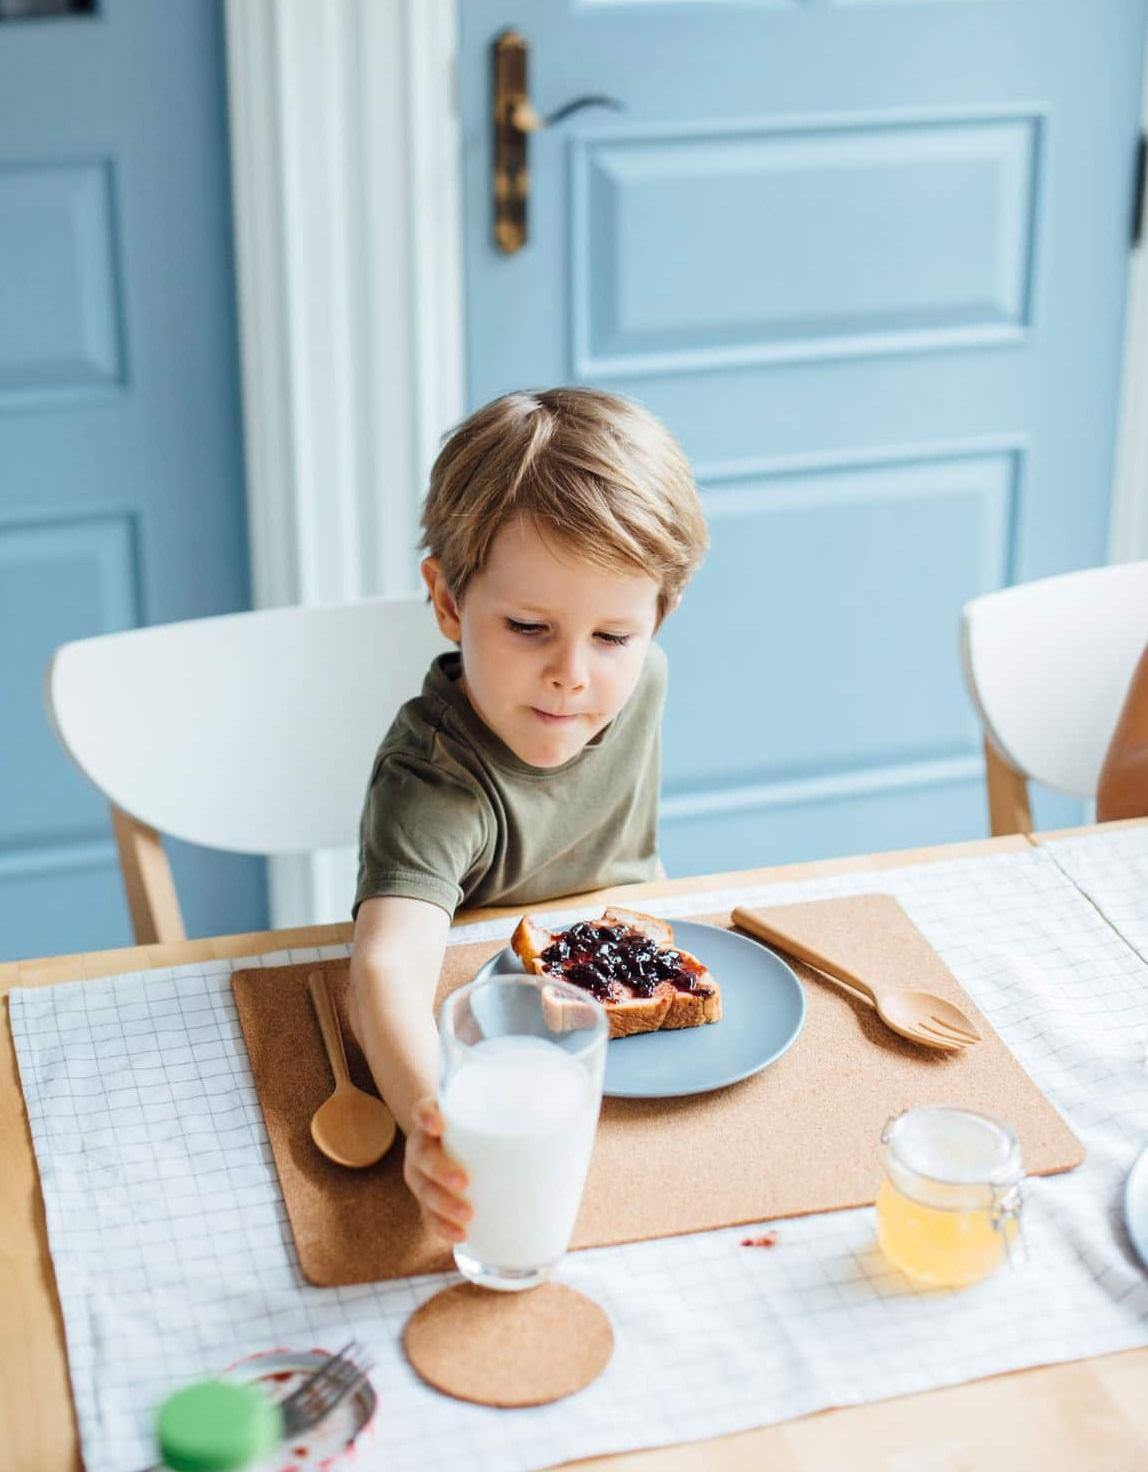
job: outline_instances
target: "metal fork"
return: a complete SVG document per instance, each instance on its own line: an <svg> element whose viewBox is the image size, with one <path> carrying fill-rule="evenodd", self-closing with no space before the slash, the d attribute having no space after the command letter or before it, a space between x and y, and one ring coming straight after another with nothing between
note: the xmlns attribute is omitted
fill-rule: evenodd
<svg viewBox="0 0 1148 1472"><path fill-rule="evenodd" d="M353 1340L320 1364L305 1381L279 1403L282 1420L282 1440L287 1441L316 1426L348 1396L354 1393L366 1380L374 1362L357 1342ZM144 1472L164 1472L160 1463L148 1467Z"/></svg>
<svg viewBox="0 0 1148 1472"><path fill-rule="evenodd" d="M320 1365L304 1382L280 1402L284 1439L290 1439L320 1423L339 1404L363 1384L373 1364L361 1345L352 1340Z"/></svg>

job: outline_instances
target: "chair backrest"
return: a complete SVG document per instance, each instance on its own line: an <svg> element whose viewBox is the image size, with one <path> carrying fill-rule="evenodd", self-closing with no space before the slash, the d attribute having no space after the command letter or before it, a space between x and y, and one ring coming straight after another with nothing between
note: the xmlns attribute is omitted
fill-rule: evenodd
<svg viewBox="0 0 1148 1472"><path fill-rule="evenodd" d="M1085 570L1013 587L975 599L964 607L962 621L962 661L966 682L983 727L987 747L1017 773L1056 790L1082 797L1094 797L1103 760L1139 655L1148 641L1148 561Z"/></svg>
<svg viewBox="0 0 1148 1472"><path fill-rule="evenodd" d="M448 647L425 600L416 597L303 608L280 608L138 629L65 644L55 651L46 675L46 699L52 723L69 756L111 803L138 941L179 939L183 923L157 839L153 848L171 904L146 896L132 894L139 877L125 840L127 829L138 842L140 826L212 848L269 855L299 853L354 844L375 749L402 702L419 692L431 658Z"/></svg>
<svg viewBox="0 0 1148 1472"><path fill-rule="evenodd" d="M379 598L342 605L280 608L138 629L69 643L56 650L47 671L46 696L56 733L76 765L119 808L164 833L209 847L262 854L294 853L355 843L372 757L401 702L418 693L432 657L447 647L424 600Z"/></svg>

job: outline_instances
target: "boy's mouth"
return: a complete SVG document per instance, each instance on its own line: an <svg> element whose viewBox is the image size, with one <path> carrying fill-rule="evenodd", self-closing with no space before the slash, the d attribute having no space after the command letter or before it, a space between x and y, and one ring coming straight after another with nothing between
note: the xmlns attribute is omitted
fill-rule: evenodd
<svg viewBox="0 0 1148 1472"><path fill-rule="evenodd" d="M557 714L546 711L539 708L531 707L532 712L545 723L559 725L572 722L580 718L578 714Z"/></svg>

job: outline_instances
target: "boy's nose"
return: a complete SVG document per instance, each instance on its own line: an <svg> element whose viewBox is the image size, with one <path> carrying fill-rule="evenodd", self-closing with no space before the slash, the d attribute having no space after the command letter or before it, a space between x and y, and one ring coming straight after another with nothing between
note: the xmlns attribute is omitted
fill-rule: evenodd
<svg viewBox="0 0 1148 1472"><path fill-rule="evenodd" d="M578 651L572 648L557 651L546 672L546 679L552 689L576 692L584 688L587 682L585 665Z"/></svg>

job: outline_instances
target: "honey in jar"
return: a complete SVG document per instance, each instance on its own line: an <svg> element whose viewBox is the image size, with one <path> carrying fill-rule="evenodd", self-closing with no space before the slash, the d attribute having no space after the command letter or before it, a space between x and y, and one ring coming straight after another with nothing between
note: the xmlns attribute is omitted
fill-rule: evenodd
<svg viewBox="0 0 1148 1472"><path fill-rule="evenodd" d="M961 1287L985 1278L1007 1261L1018 1237L1022 1164L1018 1141L1011 1127L995 1117L960 1108L933 1106L910 1109L890 1120L882 1134L886 1175L878 1192L876 1204L879 1244L888 1259L915 1282L928 1287Z"/></svg>

